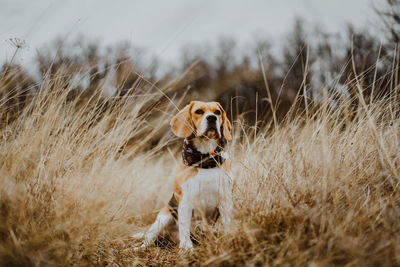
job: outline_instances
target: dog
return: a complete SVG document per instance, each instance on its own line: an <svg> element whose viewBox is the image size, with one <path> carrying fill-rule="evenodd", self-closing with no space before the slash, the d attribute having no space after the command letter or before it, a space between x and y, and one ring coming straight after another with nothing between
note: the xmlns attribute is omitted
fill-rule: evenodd
<svg viewBox="0 0 400 267"><path fill-rule="evenodd" d="M184 138L182 153L182 161L175 176L173 194L168 204L161 209L156 219L147 232L138 233L133 235L134 239L144 238L144 243L135 250L145 248L154 243L162 232L169 231L172 237L179 240L179 248L185 250L194 249L190 231L193 211L199 211L204 217L218 219L220 216L224 232L228 233L231 225L233 208L232 199L232 189L233 181L230 168L226 161L228 155L224 150L226 142L231 141L231 125L222 106L217 102L210 102L192 101L173 117L170 123L173 133L180 138Z"/></svg>

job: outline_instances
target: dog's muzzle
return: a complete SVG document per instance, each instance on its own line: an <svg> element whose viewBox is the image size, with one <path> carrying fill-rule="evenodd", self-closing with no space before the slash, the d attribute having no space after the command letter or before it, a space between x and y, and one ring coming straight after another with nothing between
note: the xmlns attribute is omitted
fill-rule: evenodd
<svg viewBox="0 0 400 267"><path fill-rule="evenodd" d="M217 117L214 115L208 115L206 118L209 124L215 124L217 120Z"/></svg>
<svg viewBox="0 0 400 267"><path fill-rule="evenodd" d="M206 132L213 131L216 133L218 133L217 124L217 117L214 115L209 115L206 117L207 123L207 127Z"/></svg>

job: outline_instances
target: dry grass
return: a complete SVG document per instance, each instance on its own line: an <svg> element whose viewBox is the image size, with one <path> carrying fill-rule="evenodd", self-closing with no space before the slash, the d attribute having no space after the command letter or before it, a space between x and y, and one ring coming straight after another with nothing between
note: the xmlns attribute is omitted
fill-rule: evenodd
<svg viewBox="0 0 400 267"><path fill-rule="evenodd" d="M166 248L152 247L145 251L135 253L132 249L137 243L128 236L148 226L154 219L156 211L168 200L172 190L172 173L179 159L178 146L168 146L173 138L168 131L157 146L148 150L148 140L163 131L176 111L173 106L166 107L155 119L151 112L140 113L160 92L155 88L146 95L130 97L122 100L109 100L107 105L98 94L84 104L77 101L67 102L68 88L56 77L42 82L41 90L13 123L1 129L0 158L0 261L3 266L118 265L220 265L347 265L368 266L400 264L400 195L398 190L400 179L400 134L399 103L393 99L376 101L370 105L362 105L352 113L346 103L334 108L325 104L308 117L304 115L268 129L258 129L257 133L245 130L240 122L234 122L234 140L229 147L236 179L234 188L235 228L231 234L223 236L222 231L205 231L193 253L183 254L172 244ZM123 154L120 150L129 138L135 141Z"/></svg>

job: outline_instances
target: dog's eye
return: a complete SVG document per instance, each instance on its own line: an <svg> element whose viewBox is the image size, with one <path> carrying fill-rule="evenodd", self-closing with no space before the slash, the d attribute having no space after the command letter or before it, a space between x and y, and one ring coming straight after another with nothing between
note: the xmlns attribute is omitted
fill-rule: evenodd
<svg viewBox="0 0 400 267"><path fill-rule="evenodd" d="M194 112L197 114L204 114L204 111L201 109L199 109Z"/></svg>
<svg viewBox="0 0 400 267"><path fill-rule="evenodd" d="M219 115L221 114L221 111L220 110L216 110L214 113L214 114Z"/></svg>

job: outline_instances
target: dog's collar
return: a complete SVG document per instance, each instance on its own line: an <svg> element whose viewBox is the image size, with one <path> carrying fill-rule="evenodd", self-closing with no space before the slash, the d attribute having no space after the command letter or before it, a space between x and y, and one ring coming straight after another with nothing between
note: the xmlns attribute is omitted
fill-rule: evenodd
<svg viewBox="0 0 400 267"><path fill-rule="evenodd" d="M183 144L182 155L183 161L185 165L200 168L207 169L214 168L222 164L225 160L223 149L224 149L225 143L221 142L214 151L214 153L202 153L194 148L185 140Z"/></svg>

